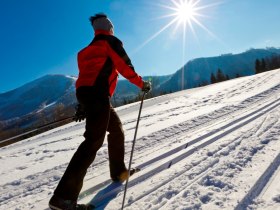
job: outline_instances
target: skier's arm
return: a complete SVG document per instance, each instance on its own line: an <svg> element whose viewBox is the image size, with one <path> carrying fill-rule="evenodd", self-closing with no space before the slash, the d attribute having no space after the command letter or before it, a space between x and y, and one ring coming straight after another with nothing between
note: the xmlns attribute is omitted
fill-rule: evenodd
<svg viewBox="0 0 280 210"><path fill-rule="evenodd" d="M109 53L112 60L119 73L131 82L137 86L142 89L143 87L143 81L141 77L135 71L130 59L124 49L122 45L121 41L117 40L112 46L112 48L110 45Z"/></svg>

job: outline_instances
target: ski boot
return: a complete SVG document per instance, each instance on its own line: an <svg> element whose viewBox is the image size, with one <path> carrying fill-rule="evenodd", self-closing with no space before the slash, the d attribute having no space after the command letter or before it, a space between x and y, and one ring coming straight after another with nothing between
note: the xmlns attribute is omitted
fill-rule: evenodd
<svg viewBox="0 0 280 210"><path fill-rule="evenodd" d="M51 199L50 198L49 205L50 209L55 210L90 210L94 209L94 206L90 205L82 204L77 204L77 202L75 201L69 200L65 200L58 197L54 195Z"/></svg>
<svg viewBox="0 0 280 210"><path fill-rule="evenodd" d="M113 182L125 182L128 178L129 177L136 173L140 171L140 169L138 168L134 168L129 171L131 172L128 172L128 170L123 171L120 175L116 177L112 177Z"/></svg>

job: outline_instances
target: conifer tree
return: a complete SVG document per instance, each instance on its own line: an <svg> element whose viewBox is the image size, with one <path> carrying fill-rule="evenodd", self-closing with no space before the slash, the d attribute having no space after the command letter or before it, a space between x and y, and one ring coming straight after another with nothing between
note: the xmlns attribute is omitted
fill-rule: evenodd
<svg viewBox="0 0 280 210"><path fill-rule="evenodd" d="M267 71L267 65L265 59L262 59L261 62L261 72L263 72Z"/></svg>
<svg viewBox="0 0 280 210"><path fill-rule="evenodd" d="M259 59L256 59L255 64L255 72L256 74L261 73L261 63Z"/></svg>
<svg viewBox="0 0 280 210"><path fill-rule="evenodd" d="M217 82L221 82L226 80L226 78L221 69L219 68L217 71L217 76L216 74Z"/></svg>
<svg viewBox="0 0 280 210"><path fill-rule="evenodd" d="M229 75L226 75L226 80L230 80Z"/></svg>
<svg viewBox="0 0 280 210"><path fill-rule="evenodd" d="M268 60L268 64L267 65L269 70L271 70L275 69L280 68L280 55L276 55L278 56L274 56Z"/></svg>
<svg viewBox="0 0 280 210"><path fill-rule="evenodd" d="M210 77L211 84L213 84L217 82L216 76L212 73L211 74L211 79Z"/></svg>

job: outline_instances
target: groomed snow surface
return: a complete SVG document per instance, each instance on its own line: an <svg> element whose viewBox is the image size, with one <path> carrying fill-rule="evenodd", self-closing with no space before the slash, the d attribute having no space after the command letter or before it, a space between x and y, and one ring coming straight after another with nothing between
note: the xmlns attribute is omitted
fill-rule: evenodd
<svg viewBox="0 0 280 210"><path fill-rule="evenodd" d="M280 208L280 69L269 72L194 89L179 92L144 101L133 161L133 166L140 166L143 170L131 177L125 204L125 209L149 210L164 209L243 209L276 210ZM47 209L47 203L74 152L83 140L84 123L73 123L68 124L12 145L0 148L0 163L1 167L0 176L0 210L14 209L18 210ZM109 183L107 140L99 151L96 159L88 171L80 197L79 203L95 202L102 195L105 199L99 209L120 209L123 197L123 186L107 185L102 187L101 183ZM117 109L124 126L126 137L126 163L128 163L139 107L139 103L134 103Z"/></svg>

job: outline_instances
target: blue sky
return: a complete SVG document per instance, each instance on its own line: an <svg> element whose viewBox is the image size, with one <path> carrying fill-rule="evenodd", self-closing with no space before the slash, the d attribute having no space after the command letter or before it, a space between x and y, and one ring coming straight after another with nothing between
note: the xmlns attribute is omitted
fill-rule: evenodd
<svg viewBox="0 0 280 210"><path fill-rule="evenodd" d="M200 57L215 56L226 53L239 53L251 48L280 47L280 28L278 22L280 18L280 0L200 0L198 6L213 5L197 11L202 15L195 18L206 28L203 28L193 22L194 35L188 27L183 45L183 24L178 25L174 24L159 33L174 17L159 18L173 12L162 5L174 6L171 0L74 0L1 0L0 5L0 58L0 93L6 92L47 74L64 74L77 76L78 72L76 61L76 53L88 44L93 39L93 31L88 20L89 16L99 12L105 12L112 21L115 27L115 35L124 42L124 46L134 65L137 72L142 76L153 75L165 75L173 73L189 60ZM150 39L153 35L157 35L154 39Z"/></svg>

